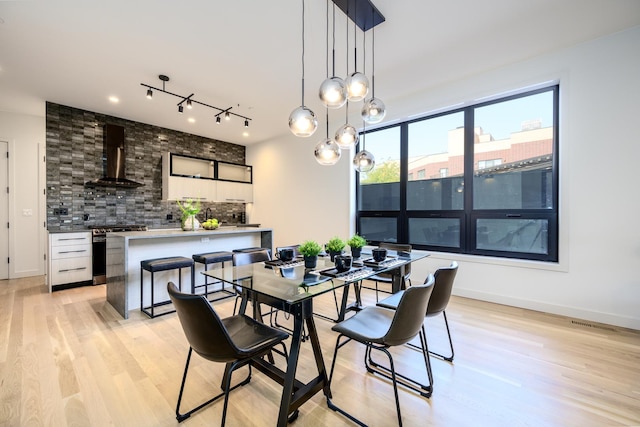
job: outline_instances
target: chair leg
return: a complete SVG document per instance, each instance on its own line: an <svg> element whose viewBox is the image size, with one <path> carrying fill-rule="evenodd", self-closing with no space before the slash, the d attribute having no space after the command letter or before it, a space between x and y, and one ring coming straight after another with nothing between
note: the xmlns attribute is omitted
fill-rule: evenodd
<svg viewBox="0 0 640 427"><path fill-rule="evenodd" d="M402 422L401 413L398 390L398 378L404 379L407 381L414 382L414 381L404 376L397 373L395 369L392 356L385 346L375 346L372 344L366 344L365 359L365 364L367 371L373 374L377 373L391 380L393 385L398 419L398 425L402 427ZM371 367L369 363L372 363L371 354L372 349L378 350L386 354L389 360L389 368L384 367L373 363L373 365L386 371L391 375L389 375ZM417 391L424 396L424 393L420 392L414 387L410 386L406 383L400 382L402 384Z"/></svg>
<svg viewBox="0 0 640 427"><path fill-rule="evenodd" d="M425 361L425 367L427 371L428 384L424 384L405 375L395 372L395 376L401 380L397 381L402 385L418 393L424 397L428 398L432 395L433 389L433 381L431 367L427 348L426 337L424 334L424 325L420 334L421 346L419 347L412 345L413 347L417 348L423 353L423 357ZM388 379L392 380L393 373L391 368L380 364L374 361L371 355L371 348L380 349L379 347L372 346L368 346L365 352L365 366L368 372L380 375Z"/></svg>
<svg viewBox="0 0 640 427"><path fill-rule="evenodd" d="M229 392L248 383L251 377L251 370L249 370L249 375L243 381L232 387L230 387L232 371L248 362L248 360L238 361L225 368L225 372L223 378L223 392L192 409L184 413L180 413L180 407L186 381L188 370L193 350L190 346L188 354L176 407L176 419L181 422L190 417L195 412L224 396L226 401ZM222 424L224 425L226 413L226 405L224 408Z"/></svg>
<svg viewBox="0 0 640 427"><path fill-rule="evenodd" d="M454 358L454 349L453 347L451 335L445 310L442 313L443 315L446 328L447 331L451 354L450 356L446 356L432 351L429 351L430 354L443 359L444 360L450 362L452 362Z"/></svg>
<svg viewBox="0 0 640 427"><path fill-rule="evenodd" d="M327 404L330 409L343 415L358 425L364 427L368 426L350 414L333 403L330 396L326 396ZM337 339L332 362L329 378L328 385L329 389L331 385L337 358L338 349L350 341L352 339L348 338L342 343L340 343L341 338L346 336L340 334Z"/></svg>

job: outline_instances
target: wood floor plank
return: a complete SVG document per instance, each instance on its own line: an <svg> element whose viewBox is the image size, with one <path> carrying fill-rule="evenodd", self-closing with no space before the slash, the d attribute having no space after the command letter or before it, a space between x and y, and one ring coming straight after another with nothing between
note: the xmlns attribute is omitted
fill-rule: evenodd
<svg viewBox="0 0 640 427"><path fill-rule="evenodd" d="M640 424L640 332L580 320L463 298L453 297L447 311L455 348L455 362L431 358L435 380L434 395L428 400L402 388L399 392L404 424L408 426L607 426L631 426ZM176 426L175 405L189 345L175 314L150 319L135 310L126 321L105 301L105 285L64 290L49 294L42 277L0 281L0 426ZM372 426L397 425L391 382L367 373L363 365L364 347L351 342L340 350L332 389L334 402ZM276 422L282 387L256 371L249 384L231 393L227 426L272 426ZM218 392L224 366L193 356L184 401L185 409ZM328 409L321 393L302 406L294 426L352 426L352 422ZM398 369L424 380L426 376L419 352L404 346L391 349ZM447 353L449 344L442 317L425 320L430 349ZM327 369L331 366L336 335L331 329L334 323L317 318L316 322ZM183 423L184 427L218 425L222 412L222 401L207 407ZM306 342L301 346L299 377L307 380L316 374L311 348ZM329 316L336 312L332 293L316 299L316 308ZM214 304L222 318L233 313L232 299ZM363 290L364 305L375 304L375 292ZM278 316L278 322L291 327L291 320Z"/></svg>

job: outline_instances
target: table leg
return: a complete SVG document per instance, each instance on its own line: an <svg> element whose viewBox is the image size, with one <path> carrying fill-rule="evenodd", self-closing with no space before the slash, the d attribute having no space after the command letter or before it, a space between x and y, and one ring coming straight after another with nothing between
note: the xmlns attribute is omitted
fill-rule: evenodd
<svg viewBox="0 0 640 427"><path fill-rule="evenodd" d="M294 327L287 365L286 374L284 380L283 389L277 426L284 427L287 425L289 415L289 411L294 387L295 375L296 373L302 338L302 330L303 322L302 313L295 313L294 322ZM315 338L317 341L317 334L314 326L314 332Z"/></svg>
<svg viewBox="0 0 640 427"><path fill-rule="evenodd" d="M309 339L310 339L319 376L324 383L323 391L326 397L330 398L332 397L326 368L323 357L319 339L313 316L308 316L306 321Z"/></svg>
<svg viewBox="0 0 640 427"><path fill-rule="evenodd" d="M396 269L392 270L392 293L396 293L406 288L405 280L404 279L405 273L405 269L406 263Z"/></svg>

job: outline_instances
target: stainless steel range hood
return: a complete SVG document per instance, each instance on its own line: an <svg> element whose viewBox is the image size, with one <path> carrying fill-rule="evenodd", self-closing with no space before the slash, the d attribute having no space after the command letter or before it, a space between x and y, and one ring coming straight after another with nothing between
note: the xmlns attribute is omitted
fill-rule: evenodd
<svg viewBox="0 0 640 427"><path fill-rule="evenodd" d="M125 177L125 148L124 127L111 124L105 124L104 129L104 154L106 158L106 169L103 177L86 183L85 185L90 186L130 187L131 188L143 186L144 184L130 180Z"/></svg>

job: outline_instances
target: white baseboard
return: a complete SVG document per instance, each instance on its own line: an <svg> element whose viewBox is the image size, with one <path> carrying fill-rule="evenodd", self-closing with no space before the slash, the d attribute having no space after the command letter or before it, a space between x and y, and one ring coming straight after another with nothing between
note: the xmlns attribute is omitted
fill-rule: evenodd
<svg viewBox="0 0 640 427"><path fill-rule="evenodd" d="M640 318L625 317L609 313L600 312L587 310L575 307L556 305L538 301L534 301L501 295L480 292L473 290L454 287L452 294L458 296L527 309L569 317L631 329L640 330Z"/></svg>

